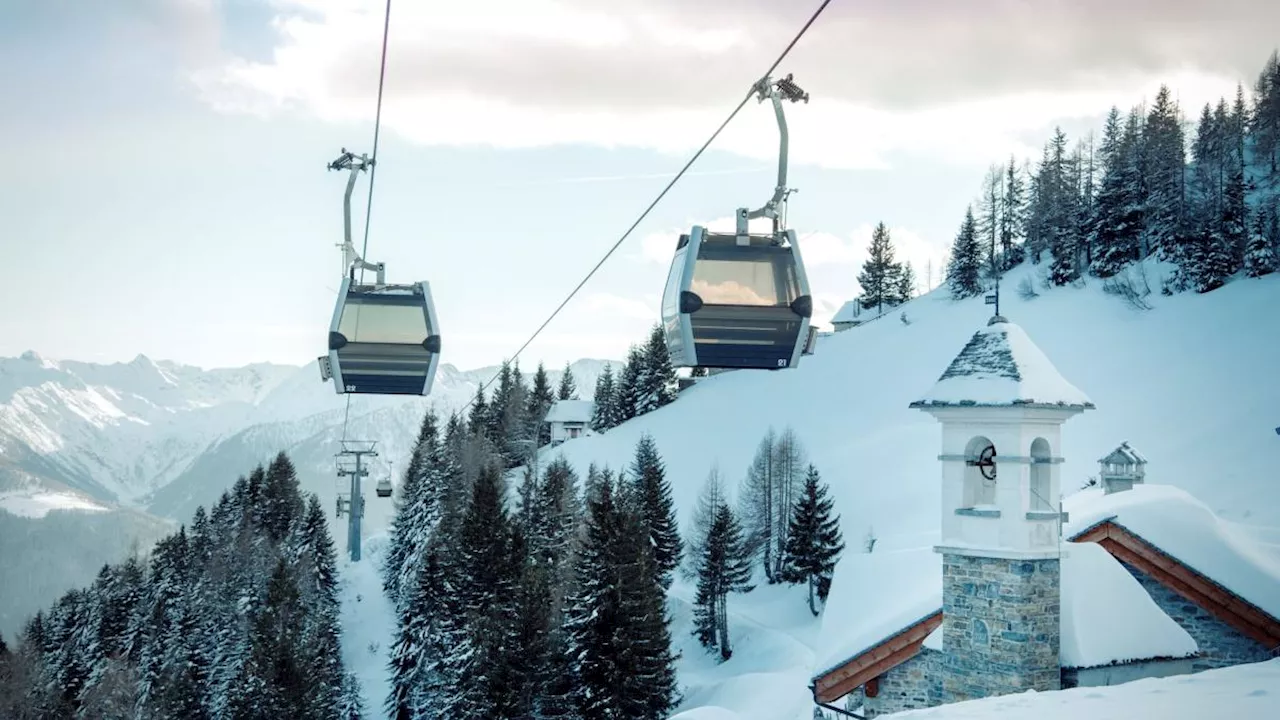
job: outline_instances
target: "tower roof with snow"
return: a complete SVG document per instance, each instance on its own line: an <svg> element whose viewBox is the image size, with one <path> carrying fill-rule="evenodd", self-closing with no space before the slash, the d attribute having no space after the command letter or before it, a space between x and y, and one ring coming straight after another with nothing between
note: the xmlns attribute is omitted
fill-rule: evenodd
<svg viewBox="0 0 1280 720"><path fill-rule="evenodd" d="M911 403L910 407L923 409L944 406L1018 406L1090 409L1095 406L1084 393L1062 377L1052 363L1021 327L997 315L983 328L976 332L943 373L930 391L921 399Z"/></svg>

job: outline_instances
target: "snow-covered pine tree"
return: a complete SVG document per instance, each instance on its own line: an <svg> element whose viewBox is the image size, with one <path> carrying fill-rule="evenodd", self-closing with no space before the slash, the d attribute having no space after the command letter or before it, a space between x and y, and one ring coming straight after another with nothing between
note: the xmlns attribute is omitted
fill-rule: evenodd
<svg viewBox="0 0 1280 720"><path fill-rule="evenodd" d="M627 510L616 496L618 488L605 468L596 493L589 498L585 541L575 567L578 587L571 600L566 624L576 683L572 693L582 720L610 720L614 719L659 720L667 716L676 699L674 666L665 602L644 523L638 512Z"/></svg>
<svg viewBox="0 0 1280 720"><path fill-rule="evenodd" d="M984 177L978 206L979 210L976 227L980 243L984 249L984 257L994 259L998 248L1002 221L1000 214L1003 203L1002 198L1003 192L1004 170L1000 165L991 165ZM983 267L985 273L999 273L999 267L987 262Z"/></svg>
<svg viewBox="0 0 1280 720"><path fill-rule="evenodd" d="M624 620L624 632L627 642L623 650L627 672L619 689L621 717L648 720L662 720L668 717L676 698L675 656L670 649L671 640L665 592L660 583L659 567L655 559L647 525L642 518L643 501L620 476L618 483L619 541L614 553L620 595L619 614Z"/></svg>
<svg viewBox="0 0 1280 720"><path fill-rule="evenodd" d="M863 291L860 303L864 309L876 308L879 315L886 304L892 306L896 297L896 283L897 265L894 259L894 251L888 227L880 221L874 229L868 250L869 256L858 276L857 280Z"/></svg>
<svg viewBox="0 0 1280 720"><path fill-rule="evenodd" d="M573 591L573 570L578 550L578 534L581 516L581 508L577 492L577 476L564 457L557 457L545 469L538 490L535 516L528 541L530 566L545 568L548 575L549 610L548 617L549 631L546 640L546 658L538 707L541 718L573 718L576 714L571 695L574 684L567 632L564 628L566 604Z"/></svg>
<svg viewBox="0 0 1280 720"><path fill-rule="evenodd" d="M610 427L616 426L637 416L642 382L647 372L647 365L644 349L640 346L634 344L629 347L627 359L621 375L616 382L614 412Z"/></svg>
<svg viewBox="0 0 1280 720"><path fill-rule="evenodd" d="M899 304L907 302L915 297L917 290L916 285L917 281L914 269L909 261L902 265L902 271L898 274L897 285L895 291L895 304Z"/></svg>
<svg viewBox="0 0 1280 720"><path fill-rule="evenodd" d="M1001 201L999 238L1001 249L1002 270L1009 270L1022 261L1019 243L1023 236L1026 220L1024 181L1012 155L1005 170Z"/></svg>
<svg viewBox="0 0 1280 720"><path fill-rule="evenodd" d="M269 540L274 543L282 542L290 532L295 524L301 521L304 508L295 467L282 450L271 462L264 476L262 512L263 527Z"/></svg>
<svg viewBox="0 0 1280 720"><path fill-rule="evenodd" d="M307 714L311 717L330 717L336 714L340 706L344 671L341 660L341 644L340 607L335 547L328 530L326 515L317 494L309 493L304 518L299 530L301 551L297 570L300 574L298 583L305 617L303 645L308 677L312 690L307 699Z"/></svg>
<svg viewBox="0 0 1280 720"><path fill-rule="evenodd" d="M301 629L304 616L297 584L285 560L281 558L276 564L267 585L266 601L263 611L251 621L251 666L263 691L253 700L258 717L304 717L307 712L307 698L312 689L302 659Z"/></svg>
<svg viewBox="0 0 1280 720"><path fill-rule="evenodd" d="M1280 177L1280 52L1274 51L1267 60L1256 81L1254 91L1254 103L1250 126L1250 133L1253 143L1255 168L1262 181L1260 185L1276 190Z"/></svg>
<svg viewBox="0 0 1280 720"><path fill-rule="evenodd" d="M402 576L413 563L412 557L425 540L426 533L430 531L429 515L438 509L432 488L428 488L429 459L439 444L438 419L433 410L428 409L423 416L417 437L401 480L400 491L395 501L395 507L388 534L388 542L382 565L383 587L389 598L398 605L400 601L399 589Z"/></svg>
<svg viewBox="0 0 1280 720"><path fill-rule="evenodd" d="M414 720L418 718L436 716L430 711L439 708L439 691L447 691L448 685L441 682L441 658L448 651L444 645L447 629L444 625L449 617L443 604L446 582L437 552L430 547L420 559L413 585L406 587L407 599L398 612L398 624L395 639L390 650L390 691L385 706L387 716L396 720Z"/></svg>
<svg viewBox="0 0 1280 720"><path fill-rule="evenodd" d="M838 516L832 516L833 502L827 496L827 486L821 480L819 472L813 465L809 465L802 495L791 517L791 532L786 551L784 578L793 583L807 583L809 608L814 615L818 615L815 598L825 601L837 560L844 547Z"/></svg>
<svg viewBox="0 0 1280 720"><path fill-rule="evenodd" d="M477 386L476 393L471 402L468 417L468 427L471 433L485 433L489 414L488 403L486 399L484 385Z"/></svg>
<svg viewBox="0 0 1280 720"><path fill-rule="evenodd" d="M679 534L676 513L670 484L666 478L664 465L652 436L646 433L640 439L637 445L631 471L642 506L641 511L652 545L663 589L670 587L673 573L680 564L683 544Z"/></svg>
<svg viewBox="0 0 1280 720"><path fill-rule="evenodd" d="M571 369L570 365L567 361L561 375L557 393L557 400L563 400L576 399L577 395L576 381Z"/></svg>
<svg viewBox="0 0 1280 720"><path fill-rule="evenodd" d="M1047 162L1042 165L1039 176L1040 184L1039 202L1042 208L1042 232L1045 233L1051 255L1050 278L1054 285L1067 285L1078 278L1080 254L1079 195L1075 181L1078 167L1078 157L1068 154L1066 134L1060 128L1056 128L1054 136L1047 146Z"/></svg>
<svg viewBox="0 0 1280 720"><path fill-rule="evenodd" d="M530 438L536 439L536 447L541 447L550 443L550 425L544 421L548 412L555 399L555 395L552 388L544 365L540 362L534 375L532 386L529 391L526 417L530 426L526 434Z"/></svg>
<svg viewBox="0 0 1280 720"><path fill-rule="evenodd" d="M976 226L971 205L966 211L966 215L953 244L947 270L947 279L951 295L955 300L975 296L981 293L980 271L983 261L980 243L977 236Z"/></svg>
<svg viewBox="0 0 1280 720"><path fill-rule="evenodd" d="M1221 205L1221 217L1219 222L1199 231L1196 244L1189 257L1184 258L1184 266L1189 265L1198 293L1208 292L1222 286L1237 269L1236 258L1242 254L1245 234L1245 222L1242 216L1244 191L1242 174L1236 173L1228 182Z"/></svg>
<svg viewBox="0 0 1280 720"><path fill-rule="evenodd" d="M344 673L343 680L341 698L336 720L363 720L365 710L360 685L358 680L353 673Z"/></svg>
<svg viewBox="0 0 1280 720"><path fill-rule="evenodd" d="M1259 212L1256 216L1254 230L1251 234L1249 243L1246 248L1243 264L1246 274L1250 277L1260 277L1277 271L1277 260L1275 250L1266 235L1266 223L1269 216L1264 212Z"/></svg>
<svg viewBox="0 0 1280 720"><path fill-rule="evenodd" d="M653 411L670 403L675 400L677 378L665 340L665 335L660 324L655 324L651 329L649 338L643 350L645 360L637 394L637 415Z"/></svg>
<svg viewBox="0 0 1280 720"><path fill-rule="evenodd" d="M613 427L612 422L615 415L614 407L617 401L617 394L611 365L606 365L597 380L594 392L594 404L590 426L593 431L601 433Z"/></svg>
<svg viewBox="0 0 1280 720"><path fill-rule="evenodd" d="M1129 237L1136 239L1134 220L1126 213L1132 205L1129 183L1129 172L1131 165L1130 150L1127 144L1136 140L1126 136L1118 107L1112 106L1105 122L1100 152L1102 176L1090 223L1090 244L1094 250L1090 269L1093 274L1104 278L1113 276L1126 264L1134 259L1135 247L1123 240L1127 230Z"/></svg>
<svg viewBox="0 0 1280 720"><path fill-rule="evenodd" d="M577 710L582 720L609 720L622 717L616 693L622 671L621 644L624 640L615 591L613 551L619 536L619 515L614 503L614 489L610 480L601 473L594 492L588 493L584 543L575 563L576 589L568 604L565 628L568 635L575 682L572 692Z"/></svg>
<svg viewBox="0 0 1280 720"><path fill-rule="evenodd" d="M505 394L498 426L498 437L496 441L502 453L505 469L509 469L525 464L536 451L536 436L533 425L528 416L530 405L529 396L530 390L525 382L517 361L512 366L510 373L510 385ZM496 412L492 405L491 412Z"/></svg>
<svg viewBox="0 0 1280 720"><path fill-rule="evenodd" d="M695 621L694 635L704 647L719 649L721 660L727 660L732 656L727 617L727 597L730 592L747 592L751 590L751 557L745 544L740 525L727 503L721 502L714 509L712 522L707 533L705 546L699 559L697 588L694 613Z"/></svg>
<svg viewBox="0 0 1280 720"><path fill-rule="evenodd" d="M471 500L459 530L457 551L459 565L457 577L456 599L467 621L450 658L446 660L455 683L444 716L460 720L486 720L493 717L510 717L519 690L511 681L518 652L516 647L517 589L523 559L515 554L513 526L504 504L505 489L500 469L491 463L482 469L474 486Z"/></svg>
<svg viewBox="0 0 1280 720"><path fill-rule="evenodd" d="M1162 85L1147 116L1143 137L1144 180L1147 191L1144 242L1147 252L1162 251L1165 257L1182 265L1191 263L1185 244L1186 238L1184 199L1185 195L1185 140L1177 103L1168 87Z"/></svg>

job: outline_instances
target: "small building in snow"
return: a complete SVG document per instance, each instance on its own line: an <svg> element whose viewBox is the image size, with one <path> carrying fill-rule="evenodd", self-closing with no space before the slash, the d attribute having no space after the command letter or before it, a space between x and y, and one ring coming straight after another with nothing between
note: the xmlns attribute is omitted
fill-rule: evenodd
<svg viewBox="0 0 1280 720"><path fill-rule="evenodd" d="M842 305L833 317L831 321L835 332L840 332L856 326L861 322L860 318L862 310L861 305L859 300L855 298Z"/></svg>
<svg viewBox="0 0 1280 720"><path fill-rule="evenodd" d="M1133 485L1143 483L1145 478L1145 466L1147 462L1145 457L1125 441L1105 457L1099 460L1100 468L1099 481L1105 492L1110 493L1132 489Z"/></svg>
<svg viewBox="0 0 1280 720"><path fill-rule="evenodd" d="M997 316L971 338L927 394L910 406L930 413L941 423L941 518L937 545L845 556L836 567L821 632L825 645L809 686L816 703L832 709L838 700L867 717L997 695L1119 683L1280 656L1280 568L1269 568L1259 552L1251 552L1205 508L1180 490L1139 484L1121 492L1092 488L1061 498L1062 427L1067 419L1094 407L1087 395L1065 380L1021 328ZM1124 444L1133 467L1146 460Z"/></svg>
<svg viewBox="0 0 1280 720"><path fill-rule="evenodd" d="M550 426L550 441L552 446L556 446L567 440L591 434L589 426L594 410L594 402L589 400L559 400L552 405L545 419Z"/></svg>

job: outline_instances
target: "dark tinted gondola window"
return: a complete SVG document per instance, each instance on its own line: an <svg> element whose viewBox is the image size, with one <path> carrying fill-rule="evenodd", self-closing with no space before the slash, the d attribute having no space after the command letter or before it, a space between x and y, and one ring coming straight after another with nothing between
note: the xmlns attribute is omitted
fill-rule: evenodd
<svg viewBox="0 0 1280 720"><path fill-rule="evenodd" d="M773 251L753 256L752 250L740 251L741 259L721 259L699 258L696 263L690 289L702 298L705 304L787 307L797 296L797 283L791 255Z"/></svg>
<svg viewBox="0 0 1280 720"><path fill-rule="evenodd" d="M347 338L349 342L406 344L415 345L422 343L428 335L424 312L421 307L413 305L379 305L363 299L350 298L344 308L338 331Z"/></svg>

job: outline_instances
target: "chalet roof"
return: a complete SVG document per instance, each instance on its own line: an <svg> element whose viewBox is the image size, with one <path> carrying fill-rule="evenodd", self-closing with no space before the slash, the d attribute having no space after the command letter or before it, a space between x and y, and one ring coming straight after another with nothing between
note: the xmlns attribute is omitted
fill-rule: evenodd
<svg viewBox="0 0 1280 720"><path fill-rule="evenodd" d="M1121 445L1114 450L1109 454L1098 461L1101 463L1108 463L1138 465L1147 464L1147 459L1139 452L1130 446L1128 441L1123 441Z"/></svg>
<svg viewBox="0 0 1280 720"><path fill-rule="evenodd" d="M1083 392L1063 378L1053 364L1020 327L997 315L983 328L977 331L941 375L933 387L924 397L909 406L915 408L926 408L932 406L1019 406L1093 408L1093 404Z"/></svg>
<svg viewBox="0 0 1280 720"><path fill-rule="evenodd" d="M570 422L589 422L592 416L594 408L594 402L590 400L558 400L551 406L545 419L547 423L559 422L563 423Z"/></svg>
<svg viewBox="0 0 1280 720"><path fill-rule="evenodd" d="M1118 528L1131 537L1115 537L1109 548L1129 560L1140 555L1160 580L1183 585L1202 584L1197 602L1231 606L1231 596L1245 602L1231 612L1239 616L1253 612L1242 605L1250 605L1267 616L1258 621L1276 635L1275 644L1280 645L1280 555L1244 532L1240 527L1219 518L1210 508L1185 491L1174 486L1146 483L1109 495L1099 488L1083 490L1063 499L1070 520L1063 528L1063 536L1072 540L1101 540L1116 535L1103 526Z"/></svg>
<svg viewBox="0 0 1280 720"><path fill-rule="evenodd" d="M827 648L812 678L818 692L834 699L910 658L935 635L942 621L942 560L931 546L902 551L856 555L842 560L828 598L822 632ZM1200 650L1189 634L1161 609L1139 583L1101 546L1090 543L1069 547L1062 558L1061 643L1060 655L1062 667L1083 668L1155 659L1190 657ZM876 585L877 593L864 592L867 582Z"/></svg>
<svg viewBox="0 0 1280 720"><path fill-rule="evenodd" d="M843 304L831 319L831 323L851 322L857 319L859 314L859 300L855 299L847 301Z"/></svg>

